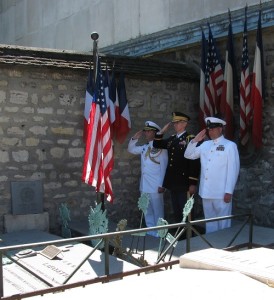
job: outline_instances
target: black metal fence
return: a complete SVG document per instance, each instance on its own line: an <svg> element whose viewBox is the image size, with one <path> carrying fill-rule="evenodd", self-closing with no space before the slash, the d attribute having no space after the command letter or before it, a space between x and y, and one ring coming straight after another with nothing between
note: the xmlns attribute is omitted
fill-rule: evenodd
<svg viewBox="0 0 274 300"><path fill-rule="evenodd" d="M185 244L185 250L181 249L181 255L192 251L191 246L193 235L203 240L209 248L215 246L202 234L196 228L205 224L206 222L210 222L227 219L237 219L241 225L238 230L222 249L231 250L238 250L242 248L246 248L250 249L257 245L253 244L253 218L252 214L243 214L241 215L234 215L218 218L206 219L153 227L122 231L111 232L103 234L62 239L58 239L44 242L17 245L4 247L0 247L0 291L1 299L21 299L30 297L36 295L41 295L85 285L100 282L108 282L116 279L135 274L139 275L140 273L154 271L154 272L165 269L170 268L174 265L179 263L178 257L174 258L173 254L175 249L179 244L178 242L184 234ZM14 252L25 249L52 246L58 250L58 246L66 245L74 243L90 243L92 239L98 241L95 247L91 247L89 253L82 258L80 262L63 282L58 286L54 286L36 274L14 257ZM110 274L110 249L115 248L114 239L118 237L122 238L126 236L133 238L145 238L147 232L154 230L161 230L167 233L163 238L159 238L159 243L161 243L161 247L159 246L156 263L151 265L147 264L136 266L136 269L129 271ZM18 295L5 296L4 290L3 263L3 258L7 258L48 285L48 288L29 292ZM104 256L104 264L105 275L96 277L89 280L81 281L72 283L68 283L69 280L92 255L96 251L101 251ZM237 245L233 244L245 226L249 226L249 232L245 242ZM136 249L132 248L124 252L124 258L130 262L134 263L133 254ZM176 233L171 236L168 232L175 229ZM145 255L145 247L141 255Z"/></svg>

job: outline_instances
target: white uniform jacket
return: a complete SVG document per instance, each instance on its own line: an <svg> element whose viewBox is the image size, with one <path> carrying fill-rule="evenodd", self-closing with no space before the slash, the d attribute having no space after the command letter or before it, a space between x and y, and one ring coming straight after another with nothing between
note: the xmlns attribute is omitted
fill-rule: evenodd
<svg viewBox="0 0 274 300"><path fill-rule="evenodd" d="M141 192L150 193L158 193L158 187L162 187L166 169L168 160L167 150L153 148L153 141L151 141L147 144L141 146L137 145L138 139L130 139L128 146L128 151L133 154L141 154L141 169L140 190Z"/></svg>
<svg viewBox="0 0 274 300"><path fill-rule="evenodd" d="M201 170L199 192L200 196L205 199L223 199L225 193L233 194L239 173L240 165L238 149L235 143L221 136L218 139L205 141L196 148L197 143L189 143L184 155L187 159L193 159L200 158L201 164Z"/></svg>

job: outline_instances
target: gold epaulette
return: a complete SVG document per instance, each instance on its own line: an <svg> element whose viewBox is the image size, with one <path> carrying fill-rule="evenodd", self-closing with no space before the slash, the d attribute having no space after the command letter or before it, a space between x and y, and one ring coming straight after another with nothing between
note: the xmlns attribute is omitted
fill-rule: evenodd
<svg viewBox="0 0 274 300"><path fill-rule="evenodd" d="M195 136L196 135L189 134L186 138L187 143L189 143Z"/></svg>

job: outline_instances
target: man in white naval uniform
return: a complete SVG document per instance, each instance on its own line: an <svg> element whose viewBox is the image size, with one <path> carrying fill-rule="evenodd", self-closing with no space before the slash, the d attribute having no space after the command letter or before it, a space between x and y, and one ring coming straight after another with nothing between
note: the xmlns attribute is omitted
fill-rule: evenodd
<svg viewBox="0 0 274 300"><path fill-rule="evenodd" d="M201 196L202 200L205 219L220 217L231 215L232 209L232 197L239 173L240 166L239 155L237 145L233 142L223 137L223 126L227 124L224 120L214 117L205 117L206 128L197 134L193 140L189 143L184 155L187 159L195 159L200 158L201 164L201 168L199 194ZM206 233L212 232L232 226L231 225L231 219L227 219L219 221L206 223ZM206 134L207 132L210 140L204 141ZM202 142L202 143L198 145L196 144Z"/></svg>
<svg viewBox="0 0 274 300"><path fill-rule="evenodd" d="M150 227L157 226L158 218L164 218L164 201L163 194L166 189L162 187L168 160L167 150L157 149L152 146L155 135L155 133L162 129L155 123L151 121L147 121L144 128L136 133L130 140L128 146L128 151L134 155L141 154L141 167L140 190L141 193L148 193L150 199L145 217L146 226ZM148 143L141 145L136 145L143 132ZM149 231L148 234L158 237L157 231Z"/></svg>

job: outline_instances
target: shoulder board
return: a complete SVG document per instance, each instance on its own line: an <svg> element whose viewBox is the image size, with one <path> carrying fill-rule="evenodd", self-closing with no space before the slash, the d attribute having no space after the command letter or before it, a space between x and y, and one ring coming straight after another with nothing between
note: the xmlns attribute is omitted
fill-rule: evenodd
<svg viewBox="0 0 274 300"><path fill-rule="evenodd" d="M187 141L188 142L194 138L196 136L194 135L191 134L187 135L186 139Z"/></svg>

